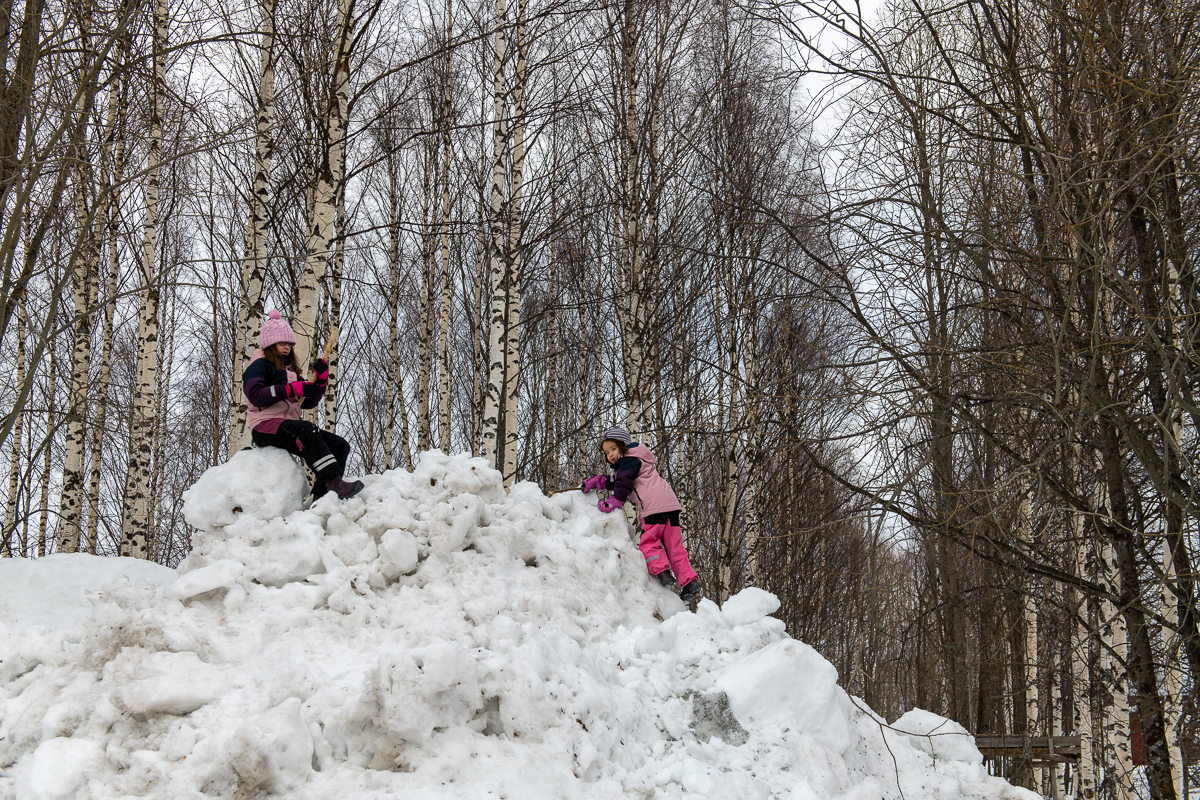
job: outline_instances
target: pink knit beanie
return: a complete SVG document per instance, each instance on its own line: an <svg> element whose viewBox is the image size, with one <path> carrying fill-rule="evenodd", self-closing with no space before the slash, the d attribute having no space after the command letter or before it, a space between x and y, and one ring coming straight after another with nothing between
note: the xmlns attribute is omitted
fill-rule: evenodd
<svg viewBox="0 0 1200 800"><path fill-rule="evenodd" d="M281 342L296 343L296 337L292 329L286 321L282 319L279 310L272 310L263 323L259 339L260 348L265 350L272 345Z"/></svg>

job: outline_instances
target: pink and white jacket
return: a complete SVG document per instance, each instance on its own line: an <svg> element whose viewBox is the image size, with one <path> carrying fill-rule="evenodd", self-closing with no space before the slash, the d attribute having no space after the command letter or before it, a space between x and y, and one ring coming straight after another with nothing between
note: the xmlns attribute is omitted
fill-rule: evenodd
<svg viewBox="0 0 1200 800"><path fill-rule="evenodd" d="M632 497L637 507L640 520L652 514L681 510L681 505L671 486L656 470L656 455L642 443L635 443L614 466L615 475L608 478L606 488L612 492L614 497L623 502Z"/></svg>
<svg viewBox="0 0 1200 800"><path fill-rule="evenodd" d="M294 371L276 369L264 356L262 350L256 350L252 361L243 374L243 391L248 403L247 423L250 429L267 433L275 433L283 420L300 420L301 410L316 407L324 391L323 381L316 381L322 387L321 394L314 398L306 398L302 404L300 399L288 398L285 393L285 384L301 380Z"/></svg>

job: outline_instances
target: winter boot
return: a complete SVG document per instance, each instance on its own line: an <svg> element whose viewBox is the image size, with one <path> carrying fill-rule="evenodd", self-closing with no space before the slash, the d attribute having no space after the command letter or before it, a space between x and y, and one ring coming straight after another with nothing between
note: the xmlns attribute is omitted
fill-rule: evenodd
<svg viewBox="0 0 1200 800"><path fill-rule="evenodd" d="M363 481L354 481L353 483L345 481L342 476L338 476L325 481L325 485L328 490L335 492L340 499L347 499L352 497L359 493L364 487Z"/></svg>
<svg viewBox="0 0 1200 800"><path fill-rule="evenodd" d="M314 502L324 496L329 491L325 483L316 478L311 485L310 494L313 501Z"/></svg>
<svg viewBox="0 0 1200 800"><path fill-rule="evenodd" d="M655 576L663 587L670 587L675 584L676 581L670 569L667 569Z"/></svg>
<svg viewBox="0 0 1200 800"><path fill-rule="evenodd" d="M702 590L700 582L697 578L684 586L679 598L686 603L690 603L699 598L702 594Z"/></svg>

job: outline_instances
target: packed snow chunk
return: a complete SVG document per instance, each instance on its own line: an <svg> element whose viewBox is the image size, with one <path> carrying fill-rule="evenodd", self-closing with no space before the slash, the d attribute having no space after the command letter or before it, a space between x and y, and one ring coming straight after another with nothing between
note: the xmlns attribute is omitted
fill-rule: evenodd
<svg viewBox="0 0 1200 800"><path fill-rule="evenodd" d="M134 584L143 581L159 586L169 583L177 577L176 571L144 559L130 558L108 558L80 553L54 554L33 560L21 558L0 559L0 618L5 624L20 628L39 627L54 630L67 630L94 609L87 595L123 578Z"/></svg>
<svg viewBox="0 0 1200 800"><path fill-rule="evenodd" d="M285 450L272 447L239 450L226 463L207 469L192 487L183 493L185 519L190 526L202 530L212 530L232 524L242 513L263 521L283 517L303 507L303 501L310 488L302 469Z"/></svg>
<svg viewBox="0 0 1200 800"><path fill-rule="evenodd" d="M148 655L138 665L139 672L151 675L123 684L117 693L121 701L131 713L146 715L159 713L177 715L188 714L220 697L227 688L219 670L201 661L195 652L159 652Z"/></svg>
<svg viewBox="0 0 1200 800"><path fill-rule="evenodd" d="M304 784L312 771L314 748L312 736L301 715L301 701L293 696L251 722L245 724L226 742L225 749L230 765L243 789L249 791L260 787L269 792L280 793L293 791Z"/></svg>
<svg viewBox="0 0 1200 800"><path fill-rule="evenodd" d="M858 739L849 722L853 707L844 691L838 686L836 669L812 648L798 641L786 639L769 645L729 666L713 688L728 695L730 708L741 723L746 726L774 723L791 725L821 741L828 749L836 753L845 753Z"/></svg>
<svg viewBox="0 0 1200 800"><path fill-rule="evenodd" d="M16 800L74 800L86 781L87 774L103 754L99 744L91 740L58 737L47 740L40 744L34 752L20 761L16 769Z"/></svg>
<svg viewBox="0 0 1200 800"><path fill-rule="evenodd" d="M233 559L222 559L213 563L187 573L168 586L164 593L167 598L182 600L219 589L228 589L245 573L245 565Z"/></svg>
<svg viewBox="0 0 1200 800"><path fill-rule="evenodd" d="M892 728L905 734L910 744L939 761L959 761L974 765L982 764L983 758L975 743L973 736L960 724L934 713L920 709L912 709L893 723Z"/></svg>
<svg viewBox="0 0 1200 800"><path fill-rule="evenodd" d="M391 529L385 532L380 542L385 572L390 579L413 572L417 567L419 559L419 552L418 545L412 534L406 531L395 529Z"/></svg>
<svg viewBox="0 0 1200 800"><path fill-rule="evenodd" d="M748 625L754 623L778 610L781 604L778 598L771 593L756 587L747 587L727 600L721 608L722 614L726 622L731 626Z"/></svg>

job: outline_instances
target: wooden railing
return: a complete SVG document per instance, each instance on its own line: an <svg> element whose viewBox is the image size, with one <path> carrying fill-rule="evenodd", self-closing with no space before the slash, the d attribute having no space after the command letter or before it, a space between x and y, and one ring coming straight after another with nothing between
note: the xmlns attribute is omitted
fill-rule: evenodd
<svg viewBox="0 0 1200 800"><path fill-rule="evenodd" d="M1032 765L1062 763L1079 763L1081 742L1080 736L1031 736L1009 735L979 735L974 738L977 746L984 758L1007 757L1027 758Z"/></svg>

